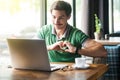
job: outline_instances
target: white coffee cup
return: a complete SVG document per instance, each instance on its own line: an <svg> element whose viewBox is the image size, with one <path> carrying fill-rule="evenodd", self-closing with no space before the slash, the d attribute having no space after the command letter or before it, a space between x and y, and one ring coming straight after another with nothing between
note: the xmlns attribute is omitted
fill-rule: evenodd
<svg viewBox="0 0 120 80"><path fill-rule="evenodd" d="M76 58L75 59L75 65L78 67L84 67L86 63L86 58L80 57Z"/></svg>

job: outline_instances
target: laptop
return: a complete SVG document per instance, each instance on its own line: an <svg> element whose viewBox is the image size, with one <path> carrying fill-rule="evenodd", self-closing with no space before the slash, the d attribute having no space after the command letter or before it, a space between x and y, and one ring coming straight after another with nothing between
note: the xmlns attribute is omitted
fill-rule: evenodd
<svg viewBox="0 0 120 80"><path fill-rule="evenodd" d="M50 63L47 51L45 40L35 39L18 39L8 38L7 41L10 54L11 58L12 67L16 69L26 69L37 70L48 71L52 71L57 70L63 68L67 66L67 64L50 64Z"/></svg>

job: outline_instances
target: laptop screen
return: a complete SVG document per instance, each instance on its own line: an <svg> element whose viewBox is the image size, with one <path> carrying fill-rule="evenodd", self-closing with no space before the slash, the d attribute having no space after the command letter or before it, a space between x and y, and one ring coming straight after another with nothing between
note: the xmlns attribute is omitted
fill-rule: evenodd
<svg viewBox="0 0 120 80"><path fill-rule="evenodd" d="M44 40L36 39L7 39L9 49L11 57L12 64L12 68L13 67L17 69L25 69L40 70L47 71L51 71L62 68L68 66L65 64L58 64L60 65L56 64L58 65L52 64L55 66L51 68L53 69L51 69L49 60L47 51L46 44Z"/></svg>

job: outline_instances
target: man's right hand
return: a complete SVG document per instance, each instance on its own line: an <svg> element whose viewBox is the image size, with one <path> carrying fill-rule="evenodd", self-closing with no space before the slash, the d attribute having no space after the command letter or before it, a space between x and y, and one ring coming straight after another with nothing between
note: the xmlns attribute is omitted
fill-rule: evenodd
<svg viewBox="0 0 120 80"><path fill-rule="evenodd" d="M62 51L62 49L63 41L58 41L60 42L57 42L51 45L47 46L47 50L51 50Z"/></svg>

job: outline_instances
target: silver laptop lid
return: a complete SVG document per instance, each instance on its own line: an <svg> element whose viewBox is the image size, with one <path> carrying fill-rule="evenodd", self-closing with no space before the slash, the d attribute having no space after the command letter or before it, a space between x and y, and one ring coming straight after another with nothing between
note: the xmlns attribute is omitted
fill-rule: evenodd
<svg viewBox="0 0 120 80"><path fill-rule="evenodd" d="M21 69L29 69L38 70L51 71L50 67L49 58L48 60L48 55L45 42L44 40L36 39L9 39L11 38L7 39L9 49L11 57L12 65L14 68Z"/></svg>

